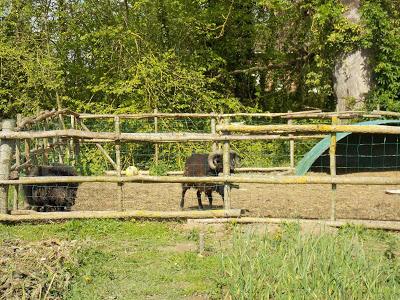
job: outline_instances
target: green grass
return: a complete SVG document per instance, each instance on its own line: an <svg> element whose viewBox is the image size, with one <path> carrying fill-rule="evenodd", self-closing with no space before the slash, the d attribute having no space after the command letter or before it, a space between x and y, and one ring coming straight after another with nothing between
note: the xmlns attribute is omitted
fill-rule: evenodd
<svg viewBox="0 0 400 300"><path fill-rule="evenodd" d="M400 279L399 242L398 238L392 235L381 232L367 231L360 228L346 227L337 234L306 235L300 234L298 227L289 225L273 235L269 234L257 235L253 233L238 233L234 235L233 249L223 256L223 271L226 279L226 287L233 299L400 299Z"/></svg>
<svg viewBox="0 0 400 300"><path fill-rule="evenodd" d="M214 299L230 296L234 299L400 299L400 288L399 239L397 235L380 231L371 231L358 227L345 227L336 234L324 233L318 235L301 233L295 224L286 225L274 233L257 234L247 227L236 226L209 230L206 234L206 256L198 257L196 250L198 231L185 229L178 223L168 223L102 220L90 220L51 224L21 225L9 226L0 224L0 241L15 239L34 241L50 239L77 240L81 246L77 253L79 266L72 270L74 276L65 299L182 299L198 295Z"/></svg>
<svg viewBox="0 0 400 300"><path fill-rule="evenodd" d="M82 241L82 248L79 252L79 268L75 270L75 277L69 293L64 298L71 299L140 299L151 296L164 299L183 298L188 295L203 294L214 294L212 287L218 264L217 256L211 256L200 258L195 251L175 251L174 246L190 242L191 237L190 232L176 230L180 225L176 224L124 221L75 221L57 224L8 226L0 225L0 240L19 239L30 241L58 238L62 239Z"/></svg>

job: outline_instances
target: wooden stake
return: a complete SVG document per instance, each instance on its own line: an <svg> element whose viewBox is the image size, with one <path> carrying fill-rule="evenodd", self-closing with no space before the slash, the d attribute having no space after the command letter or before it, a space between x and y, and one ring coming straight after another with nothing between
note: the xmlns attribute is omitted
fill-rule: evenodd
<svg viewBox="0 0 400 300"><path fill-rule="evenodd" d="M62 164L64 163L65 154L69 159L70 155L69 148L68 146L64 148L60 143L59 163ZM58 114L59 123L60 129L65 130L66 130L66 127L64 122L64 118L63 114ZM56 93L56 99L58 107L58 111L62 111L62 100L59 95L57 91Z"/></svg>
<svg viewBox="0 0 400 300"><path fill-rule="evenodd" d="M116 155L117 175L120 179L121 177L121 147L120 142L121 141L117 140L115 146ZM120 210L124 212L124 198L123 184L122 182L118 182L118 201L120 204ZM120 125L120 119L118 116L114 118L115 124L115 134L119 137L121 132Z"/></svg>
<svg viewBox="0 0 400 300"><path fill-rule="evenodd" d="M203 231L202 231L200 232L199 233L199 256L201 256L202 257L204 253L205 245L205 235Z"/></svg>
<svg viewBox="0 0 400 300"><path fill-rule="evenodd" d="M13 210L18 210L19 206L18 208L19 197L22 191L22 185L20 184L18 185L14 185L14 191L13 206ZM15 143L15 151L16 169L18 173L21 163L21 157L20 144L20 140L17 140ZM22 116L21 114L17 114L17 124L16 122L17 127L21 124L22 120Z"/></svg>
<svg viewBox="0 0 400 300"><path fill-rule="evenodd" d="M211 119L211 134L215 135L216 133L216 117L212 116ZM218 149L218 144L215 142L213 142L212 145L212 150L211 148L212 152L219 150Z"/></svg>
<svg viewBox="0 0 400 300"><path fill-rule="evenodd" d="M72 138L70 140L70 151L72 160L71 165L75 167L76 165L75 148L75 140L76 139ZM76 129L76 121L75 116L71 115L70 118L70 123L71 129Z"/></svg>
<svg viewBox="0 0 400 300"><path fill-rule="evenodd" d="M75 162L75 166L80 168L80 140L77 138L75 138L74 141L74 152ZM81 124L80 119L77 117L75 117L75 128L73 129L78 129L78 124Z"/></svg>
<svg viewBox="0 0 400 300"><path fill-rule="evenodd" d="M53 141L59 145L57 153L58 153L59 162L60 164L64 164L63 145L62 147L63 143L60 138L55 138Z"/></svg>
<svg viewBox="0 0 400 300"><path fill-rule="evenodd" d="M47 150L49 145L48 138L44 138L43 140L42 149L43 150L42 159L44 164L47 165L49 161L48 151L45 151L46 148ZM45 122L44 126L44 130L47 131L48 127L48 119L46 119Z"/></svg>
<svg viewBox="0 0 400 300"><path fill-rule="evenodd" d="M26 165L25 169L25 173L28 174L30 169L28 162L31 162L30 155L30 144L28 139L25 139L24 142L25 161Z"/></svg>
<svg viewBox="0 0 400 300"><path fill-rule="evenodd" d="M294 139L292 139L289 141L290 145L290 166L293 170L295 166L295 148ZM293 124L293 120L292 119L288 119L288 125L292 125ZM291 134L289 134L289 137L293 137L293 135ZM293 112L289 110L288 113L289 113Z"/></svg>
<svg viewBox="0 0 400 300"><path fill-rule="evenodd" d="M154 118L154 132L157 133L158 133L158 120L157 113L158 115L158 110L156 107L154 110L155 117ZM158 166L159 156L159 146L156 142L155 145L155 154L154 161L156 166Z"/></svg>
<svg viewBox="0 0 400 300"><path fill-rule="evenodd" d="M7 180L9 177L11 165L11 161L13 152L14 145L14 141L10 140L2 139L0 142L0 179ZM8 214L8 191L9 185L0 185L0 214ZM14 130L16 124L14 120L8 119L2 120L2 132L9 132Z"/></svg>
<svg viewBox="0 0 400 300"><path fill-rule="evenodd" d="M230 168L231 170L230 161L230 146L229 141L224 141L223 146L223 175L226 176L230 176ZM224 209L228 210L231 209L231 189L229 184L225 183L224 188ZM229 123L229 119L225 119L223 124L228 125Z"/></svg>
<svg viewBox="0 0 400 300"><path fill-rule="evenodd" d="M336 176L336 149L337 137L336 133L332 133L331 135L330 142L330 152L329 150L330 158L330 175L332 176ZM336 202L337 194L336 192L337 186L334 182L331 187L332 188L331 209L331 219L332 221L336 220ZM338 121L338 117L332 117L332 126L336 125Z"/></svg>

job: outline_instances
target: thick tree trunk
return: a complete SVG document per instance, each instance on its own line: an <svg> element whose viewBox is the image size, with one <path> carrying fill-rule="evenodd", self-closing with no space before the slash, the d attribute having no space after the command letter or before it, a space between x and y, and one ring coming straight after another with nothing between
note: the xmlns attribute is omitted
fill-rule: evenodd
<svg viewBox="0 0 400 300"><path fill-rule="evenodd" d="M360 109L364 107L366 97L371 88L371 70L368 63L368 53L364 50L359 49L351 53L347 53L338 58L334 72L334 89L337 99L338 109L341 111L345 110ZM347 8L347 9L344 15L350 22L358 23L360 20L359 6L360 8L360 0L340 0Z"/></svg>

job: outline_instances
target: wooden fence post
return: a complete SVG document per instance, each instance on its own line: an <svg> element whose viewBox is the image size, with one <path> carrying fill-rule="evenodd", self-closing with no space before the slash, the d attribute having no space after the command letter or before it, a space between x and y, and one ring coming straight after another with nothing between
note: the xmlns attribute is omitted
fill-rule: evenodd
<svg viewBox="0 0 400 300"><path fill-rule="evenodd" d="M10 140L2 139L0 142L0 179L7 180L9 177L12 157L14 145L14 141ZM0 214L8 214L8 185L0 185ZM9 132L14 130L15 126L15 120L7 119L2 121L2 132Z"/></svg>
<svg viewBox="0 0 400 300"><path fill-rule="evenodd" d="M30 155L30 141L27 139L25 139L24 142L25 161L26 164L25 169L25 173L28 174L30 169L30 167L29 165L31 160Z"/></svg>
<svg viewBox="0 0 400 300"><path fill-rule="evenodd" d="M43 164L47 165L49 162L49 158L48 151L49 151L48 147L49 145L48 138L43 138L42 148L43 150L42 156ZM47 131L48 129L48 119L45 119L44 122L44 130Z"/></svg>
<svg viewBox="0 0 400 300"><path fill-rule="evenodd" d="M70 151L71 155L70 159L72 166L76 167L75 144L75 139L73 138L71 138L69 142L70 146L69 144L71 150ZM76 120L74 115L70 115L70 123L71 129L75 129L76 127Z"/></svg>
<svg viewBox="0 0 400 300"><path fill-rule="evenodd" d="M15 186L14 187L13 207L13 210L18 210L19 202L19 198L21 194L22 188L22 186L23 185L19 184ZM20 140L16 140L15 143L15 150L16 168L17 172L20 172L19 168L21 164L21 153L20 144L21 146ZM21 123L22 119L22 115L21 114L17 114L17 125L18 127Z"/></svg>
<svg viewBox="0 0 400 300"><path fill-rule="evenodd" d="M155 151L154 162L157 168L158 165L159 157L159 144L157 143L155 143ZM154 132L157 133L158 133L158 118L156 115L154 118ZM156 107L154 110L154 114L158 114L158 110Z"/></svg>
<svg viewBox="0 0 400 300"><path fill-rule="evenodd" d="M74 149L75 167L81 169L80 164L80 140L76 138L74 140ZM78 125L80 124L80 120L79 118L74 116L74 129L78 129Z"/></svg>
<svg viewBox="0 0 400 300"><path fill-rule="evenodd" d="M330 139L330 152L329 150L330 158L330 172L331 176L336 176L336 149L337 137L336 133L332 133ZM330 217L332 221L336 220L336 198L337 196L336 191L337 187L336 183L331 185L332 190L331 207L331 217ZM337 125L338 123L338 118L339 117L336 116L332 117L332 125Z"/></svg>
<svg viewBox="0 0 400 300"><path fill-rule="evenodd" d="M213 116L211 118L211 134L216 134L216 118L217 117ZM213 142L212 145L212 151L214 152L218 150L218 144L215 142Z"/></svg>
<svg viewBox="0 0 400 300"><path fill-rule="evenodd" d="M117 175L120 179L121 175L121 147L120 140L118 139L115 144L116 158L117 171ZM119 181L118 186L118 201L120 204L120 210L124 212L124 200L123 187L123 183ZM120 122L120 118L121 117L117 116L114 118L115 124L115 133L119 136L121 132Z"/></svg>
<svg viewBox="0 0 400 300"><path fill-rule="evenodd" d="M290 139L289 144L290 142L290 167L293 171L295 167L295 143L294 139ZM293 121L290 117L288 120L288 125L292 125L293 123ZM289 134L289 137L293 137L293 135L291 134ZM293 111L289 110L288 113L290 113Z"/></svg>
<svg viewBox="0 0 400 300"><path fill-rule="evenodd" d="M230 161L230 145L229 141L224 141L223 144L223 175L226 176L230 176L230 168L231 170ZM231 191L230 184L225 183L224 186L224 209L229 210L227 209L231 209ZM230 122L228 118L227 117L224 121L225 126L226 124L227 126ZM224 133L222 134L226 134L228 133Z"/></svg>

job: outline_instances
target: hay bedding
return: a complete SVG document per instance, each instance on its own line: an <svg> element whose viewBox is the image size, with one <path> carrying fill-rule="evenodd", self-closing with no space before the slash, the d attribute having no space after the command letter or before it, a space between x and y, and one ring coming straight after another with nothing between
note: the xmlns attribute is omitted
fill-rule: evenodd
<svg viewBox="0 0 400 300"><path fill-rule="evenodd" d="M62 299L64 293L68 290L73 274L71 269L79 264L74 253L78 249L76 241L64 241L52 240L33 242L29 242L18 240L5 240L0 245L0 299Z"/></svg>

